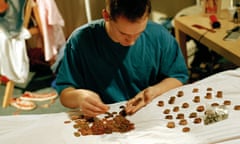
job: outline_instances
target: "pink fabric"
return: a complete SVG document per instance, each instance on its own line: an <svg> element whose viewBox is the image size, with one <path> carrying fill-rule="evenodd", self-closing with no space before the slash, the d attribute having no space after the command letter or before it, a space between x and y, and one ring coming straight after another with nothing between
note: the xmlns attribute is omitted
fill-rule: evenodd
<svg viewBox="0 0 240 144"><path fill-rule="evenodd" d="M58 51L65 42L65 37L62 28L64 25L64 21L61 15L55 2L55 0L39 0L35 1L37 2L39 13L40 18L42 26L43 34L44 50L45 60L48 61L55 56L58 52Z"/></svg>

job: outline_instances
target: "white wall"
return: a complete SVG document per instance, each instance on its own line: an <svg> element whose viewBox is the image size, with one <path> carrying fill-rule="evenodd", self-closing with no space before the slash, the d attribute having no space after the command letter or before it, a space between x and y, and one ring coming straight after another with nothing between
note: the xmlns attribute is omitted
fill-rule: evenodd
<svg viewBox="0 0 240 144"><path fill-rule="evenodd" d="M179 11L182 9L192 5L195 5L196 4L196 0L152 0L152 4L153 10L154 10L167 14L167 16L172 17Z"/></svg>

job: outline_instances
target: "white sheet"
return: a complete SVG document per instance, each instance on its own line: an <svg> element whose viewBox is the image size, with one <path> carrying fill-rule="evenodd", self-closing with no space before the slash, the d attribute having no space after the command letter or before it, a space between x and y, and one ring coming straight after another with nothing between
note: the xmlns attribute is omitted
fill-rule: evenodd
<svg viewBox="0 0 240 144"><path fill-rule="evenodd" d="M157 98L147 106L132 116L128 117L135 125L136 128L132 131L125 133L116 133L97 136L84 136L76 137L72 134L76 131L73 127L73 123L67 124L63 122L69 119L66 113L62 113L38 115L3 116L0 117L0 143L15 144L85 144L215 144L213 143L222 144L240 144L240 130L239 126L240 116L240 111L233 110L233 106L240 103L240 67L239 69L223 72L210 77L195 83L184 86L170 91ZM195 110L196 106L201 104L204 105L213 102L217 102L221 103L225 100L231 100L232 104L228 107L229 111L229 119L209 125L199 124L194 124L188 119L188 125L191 129L191 131L187 133L182 132L182 126L178 125L176 119L176 128L172 129L167 128L166 125L167 121L164 114L162 113L164 109L171 108L176 105L181 106L182 102L187 102L190 104L190 108L181 111L186 115ZM213 97L217 90L223 91L223 99L215 98L208 100L201 98L201 103L199 104L193 103L192 100L195 94L191 93L193 88L199 88L199 93L195 95L205 96L206 90L210 86L213 90ZM175 104L171 105L167 104L167 101L170 96L176 95L179 90L184 91L184 96L180 98L177 98ZM119 106L124 104L125 102L110 105L111 109L110 111L119 111ZM165 100L165 107L158 107L156 103L160 100ZM174 112L170 112L175 116Z"/></svg>

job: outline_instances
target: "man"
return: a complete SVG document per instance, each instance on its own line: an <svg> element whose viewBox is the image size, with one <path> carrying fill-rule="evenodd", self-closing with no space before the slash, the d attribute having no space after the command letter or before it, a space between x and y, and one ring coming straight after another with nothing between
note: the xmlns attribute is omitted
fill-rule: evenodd
<svg viewBox="0 0 240 144"><path fill-rule="evenodd" d="M126 107L126 112L130 114L134 113L157 97L169 90L182 85L188 80L188 73L186 65L180 49L176 41L167 30L160 25L148 21L151 10L151 5L150 0L106 0L106 8L102 12L103 20L98 20L79 28L74 31L66 43L64 56L56 78L56 88L60 95L60 99L63 105L70 108L80 108L85 115L94 116L107 112L109 108L106 104L128 100Z"/></svg>

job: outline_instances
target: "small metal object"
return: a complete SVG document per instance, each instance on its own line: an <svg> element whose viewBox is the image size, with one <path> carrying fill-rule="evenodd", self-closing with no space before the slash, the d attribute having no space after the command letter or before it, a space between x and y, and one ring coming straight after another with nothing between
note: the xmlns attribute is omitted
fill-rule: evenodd
<svg viewBox="0 0 240 144"><path fill-rule="evenodd" d="M229 38L229 36L236 32L240 32L240 26L237 26L232 29L227 31L227 35L225 36L224 36L223 40L227 40L225 39Z"/></svg>

